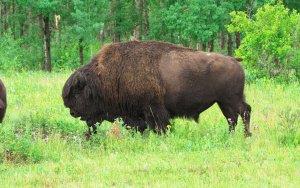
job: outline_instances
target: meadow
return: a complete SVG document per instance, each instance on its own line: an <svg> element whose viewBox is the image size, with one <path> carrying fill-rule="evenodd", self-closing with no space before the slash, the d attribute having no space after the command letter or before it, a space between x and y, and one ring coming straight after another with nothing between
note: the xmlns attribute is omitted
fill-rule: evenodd
<svg viewBox="0 0 300 188"><path fill-rule="evenodd" d="M64 107L61 97L61 92L63 85L71 72L59 73L29 72L19 73L13 72L0 75L7 88L8 98L8 108L4 122L0 126L0 187L7 187L299 187L300 180L300 82L281 83L266 79L262 79L246 85L246 93L247 101L252 107L251 130L253 136L249 138L244 137L242 124L240 119L235 133L229 133L227 123L220 110L216 105L200 115L198 123L188 119L180 118L172 120L172 126L166 135L157 135L148 130L143 135L124 129L121 125L123 120L117 120L113 123L104 121L98 128L98 134L92 136L91 141L86 141L84 133L86 129L85 123L71 117L68 110Z"/></svg>

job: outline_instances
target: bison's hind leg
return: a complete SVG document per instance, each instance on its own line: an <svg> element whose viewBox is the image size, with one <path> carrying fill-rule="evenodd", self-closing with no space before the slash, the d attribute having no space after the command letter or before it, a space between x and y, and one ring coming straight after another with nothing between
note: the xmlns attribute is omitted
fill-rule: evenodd
<svg viewBox="0 0 300 188"><path fill-rule="evenodd" d="M218 104L223 114L226 118L227 121L229 125L229 130L230 132L234 132L237 124L238 116L238 109L234 104L225 102L218 102Z"/></svg>
<svg viewBox="0 0 300 188"><path fill-rule="evenodd" d="M170 125L170 120L169 122L170 116L166 108L162 105L149 105L145 107L144 112L145 120L151 129L155 131L157 133L165 133L166 131L167 125Z"/></svg>
<svg viewBox="0 0 300 188"><path fill-rule="evenodd" d="M237 123L238 117L239 114L242 117L245 129L244 132L245 132L245 136L251 136L250 129L250 119L251 107L245 101L244 103L243 97L238 97L236 98L232 98L229 100L218 102L218 104L222 112L226 118L228 122L229 126L229 130L232 132L234 131Z"/></svg>
<svg viewBox="0 0 300 188"><path fill-rule="evenodd" d="M240 104L240 109L239 113L243 120L243 121L245 128L244 132L246 137L247 137L251 136L250 127L250 122L251 110L251 106L245 102L242 102L241 106Z"/></svg>
<svg viewBox="0 0 300 188"><path fill-rule="evenodd" d="M86 140L90 140L90 138L92 134L97 134L97 130L96 123L97 123L96 121L88 120L86 121L87 125L87 130L85 134L86 138Z"/></svg>

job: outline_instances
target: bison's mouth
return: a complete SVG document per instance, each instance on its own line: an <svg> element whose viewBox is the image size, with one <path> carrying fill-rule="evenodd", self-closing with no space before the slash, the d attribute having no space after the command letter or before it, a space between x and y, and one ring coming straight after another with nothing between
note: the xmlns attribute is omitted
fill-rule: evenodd
<svg viewBox="0 0 300 188"><path fill-rule="evenodd" d="M81 121L85 121L88 119L78 114L74 113L69 113L73 116L72 117L77 118L81 117L80 118Z"/></svg>
<svg viewBox="0 0 300 188"><path fill-rule="evenodd" d="M81 116L80 119L80 120L84 121L88 120L87 119Z"/></svg>
<svg viewBox="0 0 300 188"><path fill-rule="evenodd" d="M70 110L70 115L75 118L77 118L81 116L82 115L78 115L80 114L73 110Z"/></svg>

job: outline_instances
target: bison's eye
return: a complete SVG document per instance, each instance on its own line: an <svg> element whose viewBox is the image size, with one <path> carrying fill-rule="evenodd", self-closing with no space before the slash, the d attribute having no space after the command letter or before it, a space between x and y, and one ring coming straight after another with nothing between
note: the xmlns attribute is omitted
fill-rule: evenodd
<svg viewBox="0 0 300 188"><path fill-rule="evenodd" d="M75 95L79 95L81 92L82 91L77 88L74 88L72 91L73 94Z"/></svg>

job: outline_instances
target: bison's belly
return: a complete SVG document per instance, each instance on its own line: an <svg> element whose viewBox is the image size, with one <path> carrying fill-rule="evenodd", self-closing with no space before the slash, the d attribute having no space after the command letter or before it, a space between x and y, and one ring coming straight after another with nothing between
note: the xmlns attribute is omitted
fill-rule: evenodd
<svg viewBox="0 0 300 188"><path fill-rule="evenodd" d="M165 98L165 104L167 109L172 117L185 117L198 118L199 114L207 109L215 103L217 99L216 98L213 94L208 92L194 91L192 89L185 92L177 93L168 93L167 91Z"/></svg>

